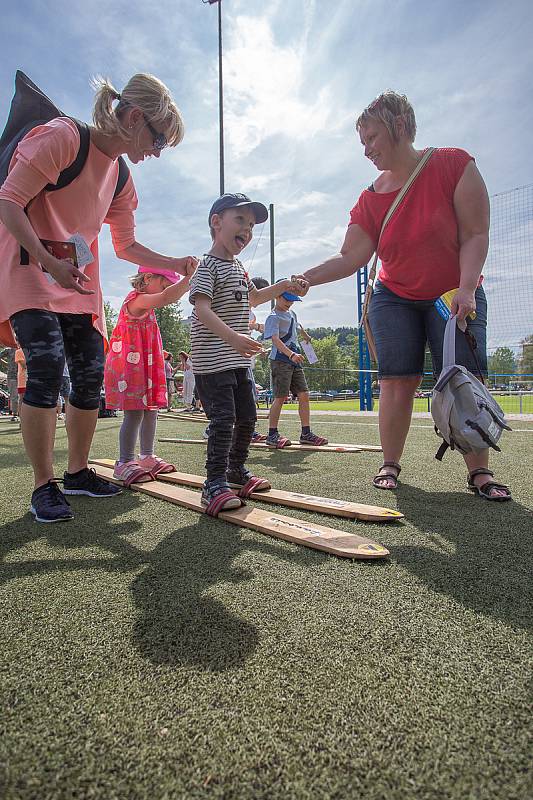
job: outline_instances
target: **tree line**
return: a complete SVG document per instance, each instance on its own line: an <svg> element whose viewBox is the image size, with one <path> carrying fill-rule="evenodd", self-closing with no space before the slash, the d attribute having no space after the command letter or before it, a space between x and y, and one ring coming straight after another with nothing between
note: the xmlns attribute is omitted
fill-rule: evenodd
<svg viewBox="0 0 533 800"><path fill-rule="evenodd" d="M341 391L345 389L359 390L358 372L359 366L358 343L359 328L343 326L338 328L320 327L307 329L318 358L317 364L306 367L306 376L311 391ZM533 374L533 333L521 341L521 354L517 355L508 347L497 348L488 358L488 367L489 375L502 376L494 378L493 382L498 385L506 385L517 382L516 378L506 376ZM161 333L164 349L176 356L181 349L190 352L190 330L188 325L183 322L180 303L155 310ZM261 356L256 359L255 375L256 383L268 388L270 382L268 356ZM104 305L109 337L116 322L118 314L107 301ZM431 363L429 357L426 361L426 370L431 372ZM525 378L525 383L533 380Z"/></svg>

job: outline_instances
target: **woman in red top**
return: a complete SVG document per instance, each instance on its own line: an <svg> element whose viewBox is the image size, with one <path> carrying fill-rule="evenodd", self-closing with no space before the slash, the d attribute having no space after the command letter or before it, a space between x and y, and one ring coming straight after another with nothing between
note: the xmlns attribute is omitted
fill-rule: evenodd
<svg viewBox="0 0 533 800"><path fill-rule="evenodd" d="M422 377L426 341L431 349L435 374L440 373L445 322L434 307L434 301L445 292L458 288L450 310L461 322L474 310L477 318L466 322L476 337L481 368L486 370L486 301L481 282L481 273L488 249L489 203L486 187L472 157L462 149L444 148L435 151L388 224L378 248L381 267L369 308L369 319L377 350L380 385L379 423L384 462L373 484L379 489L396 489L400 462L411 420L414 395ZM312 287L349 276L369 262L376 248L383 220L394 199L425 152L414 148L416 123L413 109L405 96L387 90L363 111L356 123L365 154L381 172L371 187L363 191L351 213L350 223L340 252L302 275ZM489 500L509 500L510 492L507 487L492 480L487 451L465 455L469 487ZM477 370L463 337L458 337L457 360L476 374Z"/></svg>
<svg viewBox="0 0 533 800"><path fill-rule="evenodd" d="M80 132L72 120L63 116L33 129L18 143L7 178L0 189L0 276L7 291L0 293L0 338L12 343L14 333L26 357L28 380L20 415L26 451L34 469L35 485L30 510L39 522L55 522L73 518L66 494L82 494L94 497L107 497L117 493L117 487L101 479L86 465L96 422L103 378L105 321L98 260L98 235L104 221L110 225L115 252L122 259L184 274L193 273L196 262L192 257L172 258L153 251L135 241L134 216L137 199L131 175L115 198L120 155L125 153L134 164L152 156L159 157L165 146L177 146L184 136L182 117L167 87L152 75L134 74L121 93L104 80L97 87L87 160L78 177L60 191L46 192L47 183L57 183L59 174L75 160L80 146ZM64 493L59 490L53 471L53 450L56 420L56 405L66 357L72 382L67 420L69 446L68 467L64 475ZM91 251L83 270L49 252L40 239L64 242L77 234ZM29 254L29 260L23 257L22 248Z"/></svg>

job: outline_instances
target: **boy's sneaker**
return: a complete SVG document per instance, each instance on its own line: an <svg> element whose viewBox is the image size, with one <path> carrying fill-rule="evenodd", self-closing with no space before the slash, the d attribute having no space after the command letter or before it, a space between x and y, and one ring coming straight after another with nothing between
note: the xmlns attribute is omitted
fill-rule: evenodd
<svg viewBox="0 0 533 800"><path fill-rule="evenodd" d="M311 431L305 434L301 432L300 439L300 444L307 444L315 446L322 446L328 444L328 440L324 437L320 437Z"/></svg>
<svg viewBox="0 0 533 800"><path fill-rule="evenodd" d="M258 477L254 475L243 464L242 466L228 469L226 476L229 486L233 488L244 489L244 491L238 495L248 497L253 491L263 491L271 489L272 487L269 481Z"/></svg>
<svg viewBox="0 0 533 800"><path fill-rule="evenodd" d="M267 437L265 435L261 434L257 431L254 431L252 435L251 442L254 443L261 443L265 442Z"/></svg>
<svg viewBox="0 0 533 800"><path fill-rule="evenodd" d="M37 522L50 523L71 520L74 516L72 512L68 501L58 486L58 479L50 479L47 483L34 490L31 499L31 511Z"/></svg>
<svg viewBox="0 0 533 800"><path fill-rule="evenodd" d="M207 513L213 516L217 516L219 512L239 508L243 504L239 497L232 491L226 480L222 479L217 479L210 481L205 481L202 492L201 498L201 502L206 508Z"/></svg>
<svg viewBox="0 0 533 800"><path fill-rule="evenodd" d="M274 434L268 434L266 437L265 442L268 447L277 448L287 447L291 445L291 441L287 438L282 436L277 430Z"/></svg>
<svg viewBox="0 0 533 800"><path fill-rule="evenodd" d="M94 469L85 468L74 474L64 473L64 494L69 495L84 495L97 498L114 496L121 493L122 489L118 486L107 481L99 477Z"/></svg>

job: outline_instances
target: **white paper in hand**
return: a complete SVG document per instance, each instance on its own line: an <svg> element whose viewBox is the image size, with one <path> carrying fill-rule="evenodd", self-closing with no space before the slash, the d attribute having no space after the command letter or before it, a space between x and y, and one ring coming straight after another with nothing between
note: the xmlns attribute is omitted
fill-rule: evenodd
<svg viewBox="0 0 533 800"><path fill-rule="evenodd" d="M68 241L75 243L78 265L78 269L83 272L85 267L94 261L94 257L89 247L83 238L80 233L74 233Z"/></svg>
<svg viewBox="0 0 533 800"><path fill-rule="evenodd" d="M318 362L318 358L311 344L304 341L305 342L301 342L301 347L309 363L310 364L314 364Z"/></svg>

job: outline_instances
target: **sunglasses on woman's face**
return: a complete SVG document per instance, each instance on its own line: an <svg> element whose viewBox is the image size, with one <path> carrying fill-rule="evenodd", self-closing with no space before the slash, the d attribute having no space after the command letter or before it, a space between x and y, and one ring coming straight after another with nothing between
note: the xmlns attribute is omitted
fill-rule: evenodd
<svg viewBox="0 0 533 800"><path fill-rule="evenodd" d="M153 138L153 148L160 151L168 146L168 142L166 136L162 133L157 131L152 125L144 113L143 112L143 116L145 123Z"/></svg>

